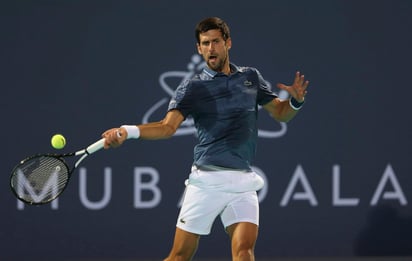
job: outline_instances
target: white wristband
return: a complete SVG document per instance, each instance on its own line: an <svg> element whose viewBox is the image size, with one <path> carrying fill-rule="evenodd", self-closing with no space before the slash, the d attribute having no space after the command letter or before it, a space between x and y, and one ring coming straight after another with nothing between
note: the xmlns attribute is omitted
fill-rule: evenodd
<svg viewBox="0 0 412 261"><path fill-rule="evenodd" d="M127 139L138 139L140 136L140 129L135 125L122 125L121 127L125 129L127 133Z"/></svg>

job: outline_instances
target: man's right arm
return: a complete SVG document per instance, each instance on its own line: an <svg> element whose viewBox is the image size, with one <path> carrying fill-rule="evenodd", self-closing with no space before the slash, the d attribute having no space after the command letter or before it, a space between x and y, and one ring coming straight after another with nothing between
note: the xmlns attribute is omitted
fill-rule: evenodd
<svg viewBox="0 0 412 261"><path fill-rule="evenodd" d="M166 115L162 121L137 125L138 138L150 140L154 140L170 138L177 130L181 124L184 120L184 116L179 112L181 111L174 109L176 110L170 110ZM127 139L132 137L128 137L129 134L125 127L121 126L123 127L109 129L101 135L106 139L105 141L104 148L117 147L121 145ZM132 125L128 125L135 129L137 129Z"/></svg>
<svg viewBox="0 0 412 261"><path fill-rule="evenodd" d="M140 132L140 138L143 139L154 140L161 139L165 139L171 137L177 130L181 124L184 120L184 118L180 111L175 109L168 112L163 120L157 122L153 122L145 124L138 125Z"/></svg>

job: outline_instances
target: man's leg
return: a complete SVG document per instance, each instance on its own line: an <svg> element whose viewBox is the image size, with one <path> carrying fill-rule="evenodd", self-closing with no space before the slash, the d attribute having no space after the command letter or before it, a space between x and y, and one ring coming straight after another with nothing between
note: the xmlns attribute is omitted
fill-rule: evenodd
<svg viewBox="0 0 412 261"><path fill-rule="evenodd" d="M228 226L227 231L231 240L232 260L235 261L254 261L254 249L258 234L258 226L255 224L247 222L241 222Z"/></svg>
<svg viewBox="0 0 412 261"><path fill-rule="evenodd" d="M187 261L191 260L197 249L199 240L199 235L184 231L184 230L177 228L176 229L176 230L172 249L169 255L164 261Z"/></svg>

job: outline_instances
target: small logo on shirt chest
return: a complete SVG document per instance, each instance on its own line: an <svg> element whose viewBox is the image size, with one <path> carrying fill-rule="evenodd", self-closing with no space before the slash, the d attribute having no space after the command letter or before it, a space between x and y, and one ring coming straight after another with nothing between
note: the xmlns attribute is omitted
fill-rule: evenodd
<svg viewBox="0 0 412 261"><path fill-rule="evenodd" d="M244 86L248 87L252 85L253 83L251 81L245 80L243 84L244 84Z"/></svg>

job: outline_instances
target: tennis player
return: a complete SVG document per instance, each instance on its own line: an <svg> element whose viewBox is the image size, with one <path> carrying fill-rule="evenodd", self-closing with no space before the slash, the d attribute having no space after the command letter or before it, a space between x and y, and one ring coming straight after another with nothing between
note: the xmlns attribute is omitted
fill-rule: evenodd
<svg viewBox="0 0 412 261"><path fill-rule="evenodd" d="M277 84L278 88L287 91L292 98L282 101L270 88L256 68L237 66L229 61L229 51L233 45L228 25L218 17L210 17L199 22L195 30L198 52L207 63L207 67L199 74L179 85L170 101L166 115L162 121L138 125L125 125L105 131L102 136L106 139L104 148L117 147L127 139L162 139L171 137L187 117L191 116L195 123L199 141L194 150L194 160L189 177L186 181L186 191L177 222L173 246L166 260L191 260L197 249L200 236L209 234L214 220L219 216L224 227L231 241L232 260L254 260L254 249L258 234L259 218L259 206L257 192L264 185L263 179L251 170L251 163L255 154L257 135L257 126L258 106L261 105L277 121L286 122L292 119L303 105L309 82L304 80L304 76L297 71L292 85Z"/></svg>

